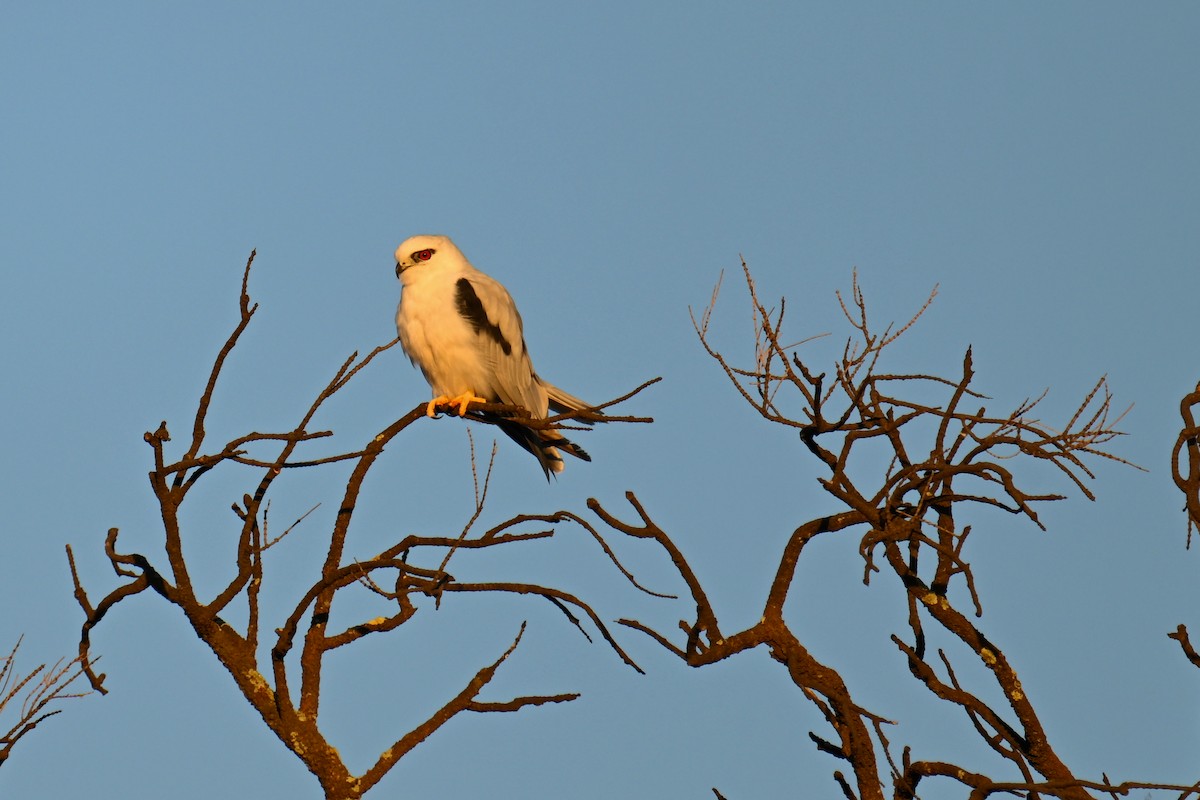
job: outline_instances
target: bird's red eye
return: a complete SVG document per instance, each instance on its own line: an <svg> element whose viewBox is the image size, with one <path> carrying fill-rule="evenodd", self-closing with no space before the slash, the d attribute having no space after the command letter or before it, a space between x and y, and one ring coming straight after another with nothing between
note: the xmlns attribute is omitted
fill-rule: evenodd
<svg viewBox="0 0 1200 800"><path fill-rule="evenodd" d="M413 254L413 259L417 261L428 261L432 256L435 250L429 249L418 251Z"/></svg>

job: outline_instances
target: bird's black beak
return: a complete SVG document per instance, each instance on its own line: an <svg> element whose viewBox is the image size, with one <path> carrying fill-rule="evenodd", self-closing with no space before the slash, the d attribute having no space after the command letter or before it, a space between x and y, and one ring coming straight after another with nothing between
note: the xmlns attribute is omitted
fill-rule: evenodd
<svg viewBox="0 0 1200 800"><path fill-rule="evenodd" d="M396 262L396 277L399 278L404 268L400 263L401 262Z"/></svg>

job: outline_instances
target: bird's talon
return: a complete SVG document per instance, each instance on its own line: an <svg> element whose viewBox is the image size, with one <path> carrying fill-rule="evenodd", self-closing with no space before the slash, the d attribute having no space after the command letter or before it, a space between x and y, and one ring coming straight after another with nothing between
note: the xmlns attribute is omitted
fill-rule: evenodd
<svg viewBox="0 0 1200 800"><path fill-rule="evenodd" d="M447 406L453 407L455 399L445 395L442 395L435 398L428 403L426 410L426 416L432 419L439 416L441 408Z"/></svg>
<svg viewBox="0 0 1200 800"><path fill-rule="evenodd" d="M444 408L456 413L460 417L465 416L469 405L473 403L484 403L489 402L484 398L479 397L470 392L454 397L440 396L430 401L426 409L426 415L430 418L437 418L440 409Z"/></svg>
<svg viewBox="0 0 1200 800"><path fill-rule="evenodd" d="M485 398L479 397L470 392L468 392L450 400L447 404L451 407L457 406L458 416L465 416L468 407L472 402L480 403L484 403L488 402Z"/></svg>

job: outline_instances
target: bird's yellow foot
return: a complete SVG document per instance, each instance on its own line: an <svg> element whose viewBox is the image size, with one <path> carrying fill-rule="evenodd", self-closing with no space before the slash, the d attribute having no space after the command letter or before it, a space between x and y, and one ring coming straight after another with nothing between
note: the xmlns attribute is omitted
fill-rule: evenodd
<svg viewBox="0 0 1200 800"><path fill-rule="evenodd" d="M472 402L481 403L488 403L487 399L479 397L471 392L466 392L453 398L443 395L431 400L427 406L426 413L428 417L435 417L440 407L446 407L457 412L458 417L464 416L468 407Z"/></svg>

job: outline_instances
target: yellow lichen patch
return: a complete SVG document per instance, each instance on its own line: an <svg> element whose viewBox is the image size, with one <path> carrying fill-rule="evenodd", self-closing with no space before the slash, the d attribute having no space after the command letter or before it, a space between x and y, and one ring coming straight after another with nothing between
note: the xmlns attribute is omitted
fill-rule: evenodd
<svg viewBox="0 0 1200 800"><path fill-rule="evenodd" d="M989 648L983 648L980 652L980 656L985 663L990 666L995 665L997 659L994 653Z"/></svg>
<svg viewBox="0 0 1200 800"><path fill-rule="evenodd" d="M937 594L933 592L929 592L921 599L925 604L931 606L937 605L939 601L939 598Z"/></svg>
<svg viewBox="0 0 1200 800"><path fill-rule="evenodd" d="M386 622L386 618L382 617L377 617L366 623L369 625L381 625Z"/></svg>
<svg viewBox="0 0 1200 800"><path fill-rule="evenodd" d="M270 691L270 688L265 679L256 669L249 669L246 676L256 689L261 691L263 690Z"/></svg>
<svg viewBox="0 0 1200 800"><path fill-rule="evenodd" d="M1018 689L1014 689L1010 694L1011 699L1015 701L1019 701L1024 699L1023 693Z"/></svg>

